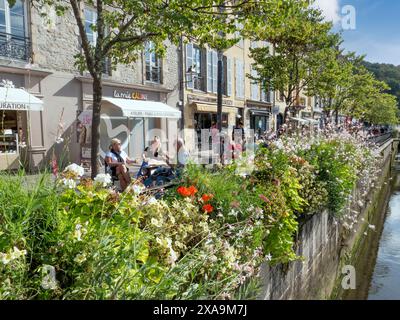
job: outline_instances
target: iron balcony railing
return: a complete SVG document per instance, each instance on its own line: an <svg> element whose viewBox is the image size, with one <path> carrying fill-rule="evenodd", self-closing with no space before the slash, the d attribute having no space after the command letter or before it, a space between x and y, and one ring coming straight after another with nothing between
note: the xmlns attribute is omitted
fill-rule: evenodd
<svg viewBox="0 0 400 320"><path fill-rule="evenodd" d="M0 56L8 58L17 60L28 61L31 57L32 52L32 48L30 38L18 36L6 33L0 32Z"/></svg>

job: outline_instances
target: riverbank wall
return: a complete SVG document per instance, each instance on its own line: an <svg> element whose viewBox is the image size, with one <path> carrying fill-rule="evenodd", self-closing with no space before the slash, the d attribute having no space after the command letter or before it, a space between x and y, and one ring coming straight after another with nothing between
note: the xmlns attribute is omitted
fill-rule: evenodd
<svg viewBox="0 0 400 320"><path fill-rule="evenodd" d="M381 170L381 175L376 185L372 186L367 196L361 194L359 186L354 189L352 202L349 207L353 212L358 211L357 223L351 233L344 228L326 211L315 215L301 226L296 239L296 253L303 259L284 265L271 266L264 264L261 269L262 289L259 296L259 300L310 300L341 299L344 295L341 283L344 276L342 268L347 265L356 265L361 256L366 256L362 252L366 250L370 239L368 234L373 235L373 231L369 226L377 224L379 228L383 223L388 198L391 169L398 150L399 140L392 139L380 147L379 151L382 155Z"/></svg>

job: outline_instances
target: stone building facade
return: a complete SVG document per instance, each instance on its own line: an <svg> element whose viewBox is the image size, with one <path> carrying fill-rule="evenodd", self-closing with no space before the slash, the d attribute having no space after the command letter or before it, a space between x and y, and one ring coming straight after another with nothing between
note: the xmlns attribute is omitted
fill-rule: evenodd
<svg viewBox="0 0 400 320"><path fill-rule="evenodd" d="M75 55L81 51L79 32L71 9L62 16L57 16L54 10L47 10L47 20L41 16L37 9L31 6L28 0L18 0L15 6L11 9L6 0L0 0L0 5L4 3L6 32L0 33L0 81L12 81L16 88L25 88L29 93L43 100L44 106L43 111L10 111L0 110L3 116L7 118L9 128L1 128L0 135L5 132L16 136L20 147L18 152L7 152L7 146L0 150L0 169L16 168L23 162L28 169L33 169L47 167L55 154L65 158L65 162L82 162L88 154L88 136L90 128L84 128L79 115L91 107L91 78L87 72L81 73L75 65ZM157 81L146 81L146 56L145 51L132 65L118 65L115 70L107 70L104 75L104 94L110 96L126 94L139 99L153 99L177 108L179 97L177 47L166 43L167 53L162 59L157 58L157 69L159 73ZM154 128L163 129L169 125L162 119L144 119L142 126L148 129ZM152 138L145 135L146 130L141 130L143 140L135 150L131 150L131 156L140 156L143 146ZM82 7L82 14L87 19L95 11L89 7ZM18 30L13 23L17 15L23 23L23 30ZM86 129L87 136L82 139L78 134ZM164 142L168 139L164 136Z"/></svg>
<svg viewBox="0 0 400 320"><path fill-rule="evenodd" d="M251 66L253 61L249 57L251 46L268 45L260 42L252 42L247 39L243 39L234 46L223 52L223 107L222 124L223 130L230 136L233 130L241 122L245 129L252 129L259 134L275 127L276 120L272 113L274 98L272 92L266 92L247 76L253 74ZM183 75L185 79L183 89L183 113L185 128L185 139L192 152L200 143L202 130L215 128L217 118L217 74L218 52L209 48L201 48L193 43L188 43L182 46L183 55L182 60Z"/></svg>

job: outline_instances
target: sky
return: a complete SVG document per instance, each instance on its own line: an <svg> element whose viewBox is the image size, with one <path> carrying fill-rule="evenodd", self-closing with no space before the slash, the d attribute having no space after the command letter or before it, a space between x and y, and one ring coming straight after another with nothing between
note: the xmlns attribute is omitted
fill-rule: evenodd
<svg viewBox="0 0 400 320"><path fill-rule="evenodd" d="M362 54L366 55L365 60L372 62L387 63L400 65L400 0L316 0L316 4L322 9L327 20L333 21L335 25L335 30L341 30L344 39L343 48ZM350 21L347 17L351 17L350 11L346 11L343 15L342 10L347 9L347 6L352 6L355 10L355 28L344 30L342 27L344 20L345 24Z"/></svg>

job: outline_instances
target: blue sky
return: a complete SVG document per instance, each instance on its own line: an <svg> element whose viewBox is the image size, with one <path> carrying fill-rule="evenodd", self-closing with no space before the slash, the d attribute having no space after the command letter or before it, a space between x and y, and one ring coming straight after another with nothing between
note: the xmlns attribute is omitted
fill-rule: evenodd
<svg viewBox="0 0 400 320"><path fill-rule="evenodd" d="M355 30L342 30L344 41L343 47L351 51L355 51L359 54L366 54L366 60L373 62L390 63L400 65L400 0L316 0L317 4L324 12L328 20L333 20L337 29L341 27L342 8L346 5L350 5L355 8L356 18L356 26Z"/></svg>

